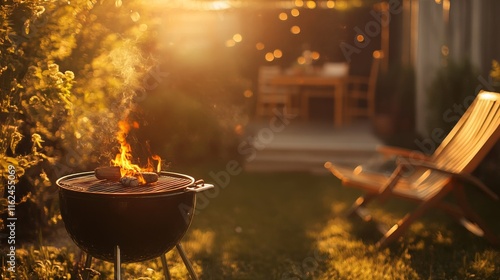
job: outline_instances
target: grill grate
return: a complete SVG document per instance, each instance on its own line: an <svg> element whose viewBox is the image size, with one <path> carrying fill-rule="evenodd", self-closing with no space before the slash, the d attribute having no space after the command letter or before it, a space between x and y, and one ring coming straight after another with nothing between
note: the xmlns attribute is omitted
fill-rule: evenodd
<svg viewBox="0 0 500 280"><path fill-rule="evenodd" d="M86 172L82 174L75 174L61 178L57 183L62 188L72 191L99 194L151 194L171 192L181 190L193 185L194 179L189 176L181 174L166 172L161 172L157 182L151 184L134 187L128 187L124 186L120 183L107 180L100 180L95 177L94 172Z"/></svg>

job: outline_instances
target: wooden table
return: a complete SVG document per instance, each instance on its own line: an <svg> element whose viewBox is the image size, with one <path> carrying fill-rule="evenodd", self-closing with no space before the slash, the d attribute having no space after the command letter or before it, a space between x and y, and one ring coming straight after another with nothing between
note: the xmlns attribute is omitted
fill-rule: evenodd
<svg viewBox="0 0 500 280"><path fill-rule="evenodd" d="M284 86L296 86L300 87L301 102L300 106L303 117L308 118L308 98L316 96L322 96L333 97L334 101L334 110L333 118L335 126L343 126L343 115L344 95L346 91L346 83L348 76L331 76L309 75L279 75L270 80L271 85ZM331 96L330 94L326 95L323 94L319 95L312 92L304 91L304 87L332 87Z"/></svg>

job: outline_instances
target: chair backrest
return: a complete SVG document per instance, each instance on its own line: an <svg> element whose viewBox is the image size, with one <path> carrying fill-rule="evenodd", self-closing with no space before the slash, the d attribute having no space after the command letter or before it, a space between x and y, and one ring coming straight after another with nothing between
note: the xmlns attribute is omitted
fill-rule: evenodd
<svg viewBox="0 0 500 280"><path fill-rule="evenodd" d="M265 93L274 92L277 88L269 84L270 80L276 76L281 74L282 72L281 68L278 66L260 66L258 70L258 82L259 92L261 93Z"/></svg>
<svg viewBox="0 0 500 280"><path fill-rule="evenodd" d="M500 93L482 91L477 96L450 132L432 155L432 159L437 166L459 173L464 172L468 173L472 172L500 138Z"/></svg>

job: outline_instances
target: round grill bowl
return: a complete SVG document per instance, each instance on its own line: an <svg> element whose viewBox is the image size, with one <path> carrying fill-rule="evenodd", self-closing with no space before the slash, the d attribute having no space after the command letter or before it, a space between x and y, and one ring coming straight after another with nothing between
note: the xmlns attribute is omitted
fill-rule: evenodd
<svg viewBox="0 0 500 280"><path fill-rule="evenodd" d="M158 257L172 249L183 237L191 223L196 200L197 185L192 177L181 174L169 172L161 172L158 182L151 185L142 186L135 188L124 187L119 183L96 179L92 171L64 176L58 180L61 215L67 231L75 243L83 250L94 257L111 262L115 259L114 250L116 246L120 247L122 263L143 261Z"/></svg>

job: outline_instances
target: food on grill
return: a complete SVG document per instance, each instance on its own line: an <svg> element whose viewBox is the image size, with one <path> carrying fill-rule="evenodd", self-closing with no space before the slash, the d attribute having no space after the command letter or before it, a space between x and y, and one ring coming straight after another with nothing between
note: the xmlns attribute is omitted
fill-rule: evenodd
<svg viewBox="0 0 500 280"><path fill-rule="evenodd" d="M153 172L140 172L140 173L144 179L146 183L147 184L155 182L157 182L159 177L157 173Z"/></svg>
<svg viewBox="0 0 500 280"><path fill-rule="evenodd" d="M144 184L148 184L153 183L158 181L158 174L154 172L139 172L136 177L134 176L126 176L122 177L120 171L120 166L109 166L107 167L99 167L95 169L95 177L100 180L104 179L117 182L121 182L125 186L137 186L143 180L137 180L141 175L144 180ZM131 179L135 179L135 182Z"/></svg>
<svg viewBox="0 0 500 280"><path fill-rule="evenodd" d="M106 167L98 167L94 170L95 172L95 177L98 179L105 179L118 182L122 176L121 175L119 166L108 166Z"/></svg>
<svg viewBox="0 0 500 280"><path fill-rule="evenodd" d="M125 186L128 187L137 187L139 184L139 182L137 178L132 176L125 176L121 178L120 179L120 183Z"/></svg>

